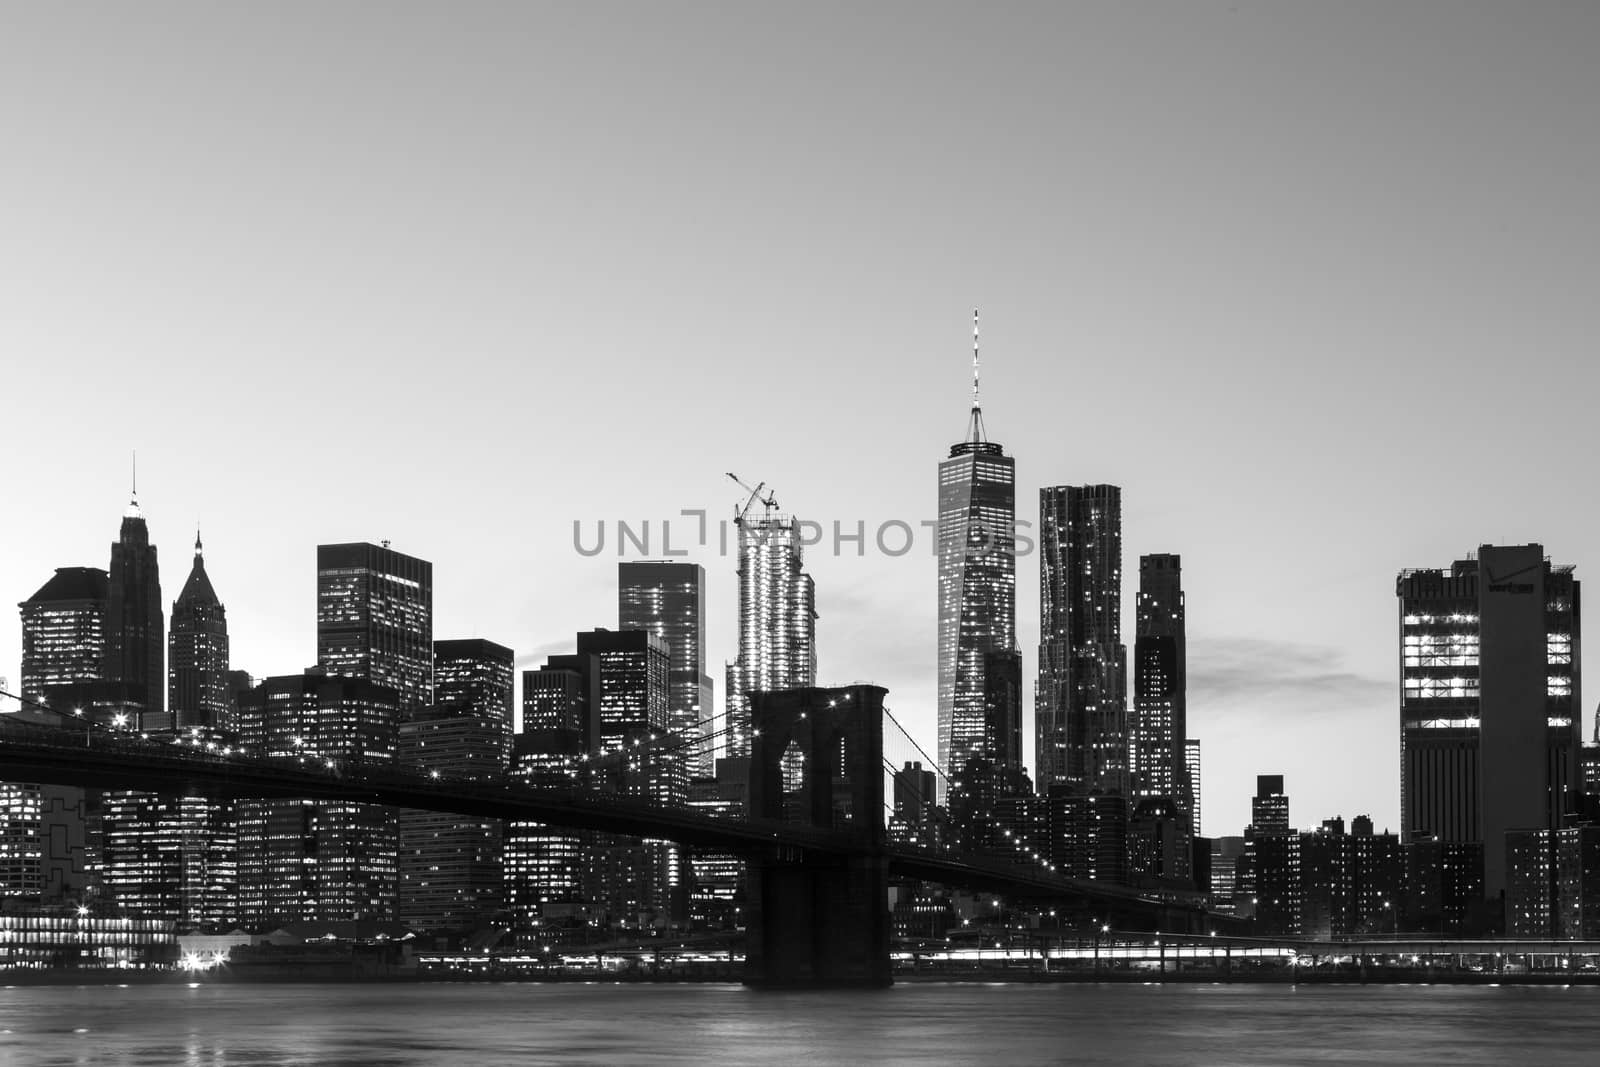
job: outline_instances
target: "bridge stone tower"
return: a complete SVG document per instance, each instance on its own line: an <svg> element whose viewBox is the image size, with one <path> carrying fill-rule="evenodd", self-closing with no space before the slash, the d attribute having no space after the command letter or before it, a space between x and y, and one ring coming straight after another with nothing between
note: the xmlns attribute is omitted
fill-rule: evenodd
<svg viewBox="0 0 1600 1067"><path fill-rule="evenodd" d="M865 684L836 688L807 688L751 693L752 733L748 811L752 820L781 821L812 828L828 836L825 851L789 846L771 848L750 858L745 983L756 987L885 986L891 984L886 862L884 854L883 688Z"/></svg>

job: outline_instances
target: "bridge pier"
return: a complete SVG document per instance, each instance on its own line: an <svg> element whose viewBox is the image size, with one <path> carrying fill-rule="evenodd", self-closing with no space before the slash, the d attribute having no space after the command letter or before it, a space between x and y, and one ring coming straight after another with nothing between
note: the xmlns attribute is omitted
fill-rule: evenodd
<svg viewBox="0 0 1600 1067"><path fill-rule="evenodd" d="M745 985L774 988L863 986L882 987L892 984L889 953L890 919L887 908L887 861L881 857L820 855L806 850L784 849L749 865Z"/></svg>
<svg viewBox="0 0 1600 1067"><path fill-rule="evenodd" d="M752 723L749 805L751 819L789 821L838 835L840 850L774 847L748 860L745 984L755 987L881 987L891 985L887 863L883 850L883 688L858 685L831 689L812 688L751 693ZM784 754L800 755L803 766L801 790L784 797Z"/></svg>

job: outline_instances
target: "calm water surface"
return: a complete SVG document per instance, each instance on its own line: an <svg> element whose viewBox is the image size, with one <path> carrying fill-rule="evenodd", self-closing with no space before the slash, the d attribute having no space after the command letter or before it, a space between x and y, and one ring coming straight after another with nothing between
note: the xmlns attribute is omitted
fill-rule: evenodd
<svg viewBox="0 0 1600 1067"><path fill-rule="evenodd" d="M904 984L885 991L850 993L756 993L736 986L531 984L243 985L0 988L0 1062L22 1065L363 1065L391 1067L461 1063L478 1065L605 1064L945 1064L1354 1064L1547 1065L1600 1063L1600 988L1368 986L1364 987Z"/></svg>

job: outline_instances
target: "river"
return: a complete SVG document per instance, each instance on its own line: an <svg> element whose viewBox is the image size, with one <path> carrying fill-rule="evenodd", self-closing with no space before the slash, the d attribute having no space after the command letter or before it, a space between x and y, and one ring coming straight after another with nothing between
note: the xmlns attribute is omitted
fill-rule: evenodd
<svg viewBox="0 0 1600 1067"><path fill-rule="evenodd" d="M899 1064L929 1067L945 1064L1223 1065L1344 1064L1555 1065L1600 1063L1600 987L989 984L903 984L879 992L757 993L732 984L269 984L207 983L195 985L0 988L0 1062L29 1067L72 1065L407 1067L415 1065L674 1064Z"/></svg>

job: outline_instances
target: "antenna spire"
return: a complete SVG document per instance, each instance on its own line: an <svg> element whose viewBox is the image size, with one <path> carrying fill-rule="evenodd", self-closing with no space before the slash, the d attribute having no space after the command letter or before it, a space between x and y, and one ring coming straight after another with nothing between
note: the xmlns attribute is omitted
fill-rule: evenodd
<svg viewBox="0 0 1600 1067"><path fill-rule="evenodd" d="M124 518L141 518L137 497L137 455L136 450L131 450L131 493L128 506L124 514Z"/></svg>
<svg viewBox="0 0 1600 1067"><path fill-rule="evenodd" d="M978 310L974 308L973 315L972 398L972 403L969 421L968 442L977 443L987 440L981 412L980 397L979 325Z"/></svg>

